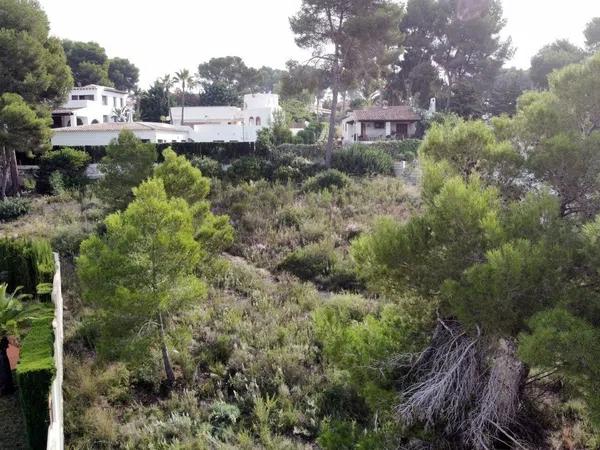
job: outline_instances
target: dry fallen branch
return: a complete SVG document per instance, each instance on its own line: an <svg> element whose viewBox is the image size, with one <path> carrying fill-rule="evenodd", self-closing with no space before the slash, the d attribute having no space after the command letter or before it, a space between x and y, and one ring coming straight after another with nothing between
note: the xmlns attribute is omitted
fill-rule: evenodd
<svg viewBox="0 0 600 450"><path fill-rule="evenodd" d="M525 448L524 444L512 435L510 429L515 423L519 409L525 369L516 356L514 343L502 339L498 340L491 346L484 342L479 332L473 337L467 334L458 322L440 320L428 348L414 359L408 375L414 381L403 393L397 412L401 421L408 426L421 422L428 429L444 424L447 435L460 437L466 448L483 449L494 449L494 442L505 442L514 448Z"/></svg>

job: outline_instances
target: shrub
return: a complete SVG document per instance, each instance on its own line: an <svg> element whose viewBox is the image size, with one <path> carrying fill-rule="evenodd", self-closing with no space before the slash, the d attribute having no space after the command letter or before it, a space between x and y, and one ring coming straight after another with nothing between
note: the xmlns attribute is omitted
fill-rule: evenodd
<svg viewBox="0 0 600 450"><path fill-rule="evenodd" d="M220 162L216 160L206 156L195 156L190 161L194 167L198 168L201 171L202 175L211 178L220 178L223 174L222 166Z"/></svg>
<svg viewBox="0 0 600 450"><path fill-rule="evenodd" d="M263 159L251 156L245 156L233 162L233 163L227 171L227 175L231 180L239 182L240 181L250 181L264 179L269 179L271 174L271 166L269 162Z"/></svg>
<svg viewBox="0 0 600 450"><path fill-rule="evenodd" d="M316 144L307 145L303 144L283 144L277 147L276 152L281 153L285 153L292 154L296 156L305 158L310 160L317 161L323 160L325 155L324 150L322 145Z"/></svg>
<svg viewBox="0 0 600 450"><path fill-rule="evenodd" d="M106 149L107 155L102 159L99 168L104 177L97 183L97 196L112 210L125 209L133 199L132 189L137 186L152 174L153 167L157 157L156 146L151 143L144 143L135 136L131 131L123 130L117 140L113 141Z"/></svg>
<svg viewBox="0 0 600 450"><path fill-rule="evenodd" d="M391 156L378 148L357 144L333 154L332 162L332 166L337 169L348 174L359 175L393 174L393 160Z"/></svg>
<svg viewBox="0 0 600 450"><path fill-rule="evenodd" d="M334 169L329 169L310 178L304 183L304 191L311 192L316 192L325 189L331 189L333 188L342 189L350 184L350 178L346 175L338 170Z"/></svg>
<svg viewBox="0 0 600 450"><path fill-rule="evenodd" d="M46 448L47 434L49 423L48 395L55 372L53 356L53 341L52 318L48 317L34 321L30 330L24 339L22 344L19 363L16 372L23 412L25 419L28 439L31 449L37 449Z"/></svg>
<svg viewBox="0 0 600 450"><path fill-rule="evenodd" d="M4 200L0 200L0 221L6 221L13 220L21 216L28 214L31 210L31 206L30 202L26 199L19 197L12 198L7 198Z"/></svg>
<svg viewBox="0 0 600 450"><path fill-rule="evenodd" d="M287 271L295 275L302 280L314 280L320 277L326 277L331 273L338 260L337 254L331 246L321 243L312 244L296 250L289 254L279 266L279 269Z"/></svg>
<svg viewBox="0 0 600 450"><path fill-rule="evenodd" d="M53 174L59 173L64 188L69 189L78 189L85 185L87 181L85 173L87 166L91 162L91 158L86 152L69 148L64 148L59 150L51 151L42 156L40 163L40 169L37 176L37 188L39 193L47 193L54 192L53 187L50 181Z"/></svg>
<svg viewBox="0 0 600 450"><path fill-rule="evenodd" d="M374 144L374 147L379 149L390 155L395 160L405 160L410 161L415 158L422 141L418 139L407 139L399 141L384 141Z"/></svg>

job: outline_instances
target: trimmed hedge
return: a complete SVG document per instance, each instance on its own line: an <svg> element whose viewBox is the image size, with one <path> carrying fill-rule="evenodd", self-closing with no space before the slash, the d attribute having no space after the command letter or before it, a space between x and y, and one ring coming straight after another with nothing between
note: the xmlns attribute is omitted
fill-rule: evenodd
<svg viewBox="0 0 600 450"><path fill-rule="evenodd" d="M48 401L51 385L56 371L53 356L54 335L52 325L52 316L34 321L27 335L23 340L20 353L20 360L16 369L16 376L20 395L20 399L25 420L29 445L32 450L45 449L47 444L47 435L50 418L49 414Z"/></svg>
<svg viewBox="0 0 600 450"><path fill-rule="evenodd" d="M0 282L4 282L8 284L8 290L11 291L15 289L19 286L23 286L23 293L30 294L35 296L37 293L37 287L42 284L52 283L54 272L54 261L51 247L48 241L39 239L30 240L22 239L11 239L5 238L0 240ZM41 300L48 301L50 296L49 292L38 296Z"/></svg>

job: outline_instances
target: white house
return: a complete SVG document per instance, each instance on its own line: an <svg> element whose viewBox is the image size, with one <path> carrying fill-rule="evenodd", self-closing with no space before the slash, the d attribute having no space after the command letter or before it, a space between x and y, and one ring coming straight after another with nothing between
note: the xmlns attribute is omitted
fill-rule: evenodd
<svg viewBox="0 0 600 450"><path fill-rule="evenodd" d="M198 142L255 142L257 138L257 132L261 129L272 125L275 113L280 109L278 95L267 93L245 94L243 108L228 106L196 107L185 107L183 120L182 124L182 107L171 107L171 118L174 125L183 125L192 127L193 131L190 135L191 140Z"/></svg>
<svg viewBox="0 0 600 450"><path fill-rule="evenodd" d="M110 122L53 129L52 146L107 146L112 140L117 138L122 130L130 130L143 142L159 143L188 142L193 129L189 127L176 126L168 124L144 122Z"/></svg>
<svg viewBox="0 0 600 450"><path fill-rule="evenodd" d="M343 144L349 144L355 142L367 142L385 139L404 139L414 137L417 132L417 123L422 120L421 116L417 113L409 106L384 106L351 111L348 116L342 120Z"/></svg>
<svg viewBox="0 0 600 450"><path fill-rule="evenodd" d="M68 100L59 108L52 112L53 124L53 128L75 127L79 125L89 125L93 124L115 122L117 119L115 114L116 110L125 110L127 114L126 121L132 121L132 112L129 106L129 100L127 92L117 90L109 87L94 85L73 88L69 95Z"/></svg>

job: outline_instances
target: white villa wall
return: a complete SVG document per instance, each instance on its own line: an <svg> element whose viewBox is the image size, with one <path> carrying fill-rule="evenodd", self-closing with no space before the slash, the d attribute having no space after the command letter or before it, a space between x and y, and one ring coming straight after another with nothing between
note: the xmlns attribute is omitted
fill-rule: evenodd
<svg viewBox="0 0 600 450"><path fill-rule="evenodd" d="M244 109L259 109L263 108L278 109L279 107L279 95L275 94L267 93L257 93L255 94L248 94L244 96Z"/></svg>
<svg viewBox="0 0 600 450"><path fill-rule="evenodd" d="M94 122L101 123L110 122L114 121L113 116L113 112L115 108L121 108L128 105L128 94L119 92L107 87L98 86L80 87L73 88L69 94L68 99L61 107L63 109L71 109L75 118L72 116L62 116L62 126L76 126L78 117L83 125L88 125ZM79 96L81 95L93 95L95 100L72 100L73 96ZM103 96L106 96L107 105L103 105Z"/></svg>
<svg viewBox="0 0 600 450"><path fill-rule="evenodd" d="M120 130L108 131L61 131L55 128L52 140L52 146L102 146L109 145L113 139L118 138ZM139 139L154 143L185 142L190 138L190 132L186 131L170 131L148 130L141 131L133 130L133 132Z"/></svg>
<svg viewBox="0 0 600 450"><path fill-rule="evenodd" d="M190 135L190 139L196 142L256 142L257 132L261 129L272 125L275 112L280 109L279 104L279 96L275 94L260 93L262 94L248 94L244 96L244 109L230 106L198 107L186 107L184 113L184 123L193 126L193 131ZM172 124L181 125L181 107L172 107L171 110ZM255 124L258 117L260 125Z"/></svg>
<svg viewBox="0 0 600 450"><path fill-rule="evenodd" d="M190 139L195 142L255 142L257 138L257 133L262 127L251 126L239 124L235 125L226 125L212 124L210 125L198 125L194 126L194 130L190 134Z"/></svg>
<svg viewBox="0 0 600 450"><path fill-rule="evenodd" d="M198 122L207 121L218 123L224 123L240 121L242 117L242 111L240 108L228 106L215 106L213 107L186 107L184 113L184 119L187 124L193 124ZM181 107L171 107L171 116L173 125L181 125L181 121L182 111Z"/></svg>

